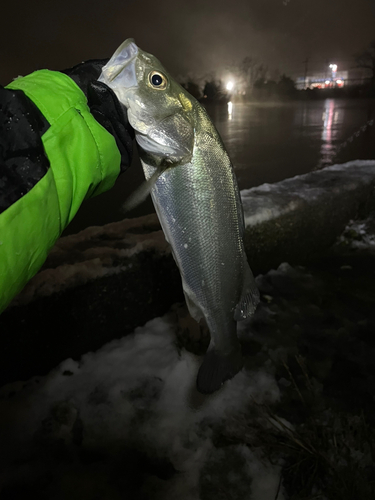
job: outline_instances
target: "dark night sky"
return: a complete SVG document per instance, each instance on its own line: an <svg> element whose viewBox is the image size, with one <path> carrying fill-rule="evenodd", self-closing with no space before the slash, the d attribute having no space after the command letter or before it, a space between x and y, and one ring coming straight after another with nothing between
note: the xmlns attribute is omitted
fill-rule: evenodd
<svg viewBox="0 0 375 500"><path fill-rule="evenodd" d="M23 75L40 68L63 69L86 59L110 56L124 39L132 36L141 48L156 55L173 75L178 76L192 72L202 77L215 69L217 77L223 77L228 64L239 62L246 56L253 56L273 69L293 76L304 75L303 59L310 57L310 69L324 71L326 61L339 63L339 69L348 69L354 65L352 55L364 49L375 36L375 0L189 0L107 0L101 3L90 0L66 0L60 3L49 0L9 0L2 9L0 82L4 85L17 75Z"/></svg>

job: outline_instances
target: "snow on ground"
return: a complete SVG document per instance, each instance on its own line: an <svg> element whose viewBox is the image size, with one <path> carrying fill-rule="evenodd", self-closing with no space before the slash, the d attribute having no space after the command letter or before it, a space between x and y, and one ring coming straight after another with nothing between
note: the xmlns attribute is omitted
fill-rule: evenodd
<svg viewBox="0 0 375 500"><path fill-rule="evenodd" d="M96 353L88 353L79 362L68 359L46 377L33 379L25 383L10 384L2 388L0 405L2 470L0 484L10 490L26 483L28 488L42 488L47 498L119 498L130 489L135 496L129 498L167 498L198 499L200 490L208 492L203 498L213 498L210 489L217 494L223 482L233 493L233 498L274 499L278 485L280 468L264 462L256 452L243 445L235 445L226 450L214 447L213 428L242 415L252 397L261 403L272 403L279 399L279 390L271 371L264 367L242 372L219 392L209 397L199 396L194 387L199 361L197 356L177 349L173 321L167 316L152 321L132 335L108 344ZM145 472L136 469L137 461Z"/></svg>
<svg viewBox="0 0 375 500"><path fill-rule="evenodd" d="M202 396L195 391L195 380L201 357L186 350L178 337L179 319L174 310L162 318L156 318L126 337L113 341L78 361L68 359L46 376L6 385L0 389L0 497L5 500L25 497L52 500L133 499L230 500L286 500L297 494L306 498L373 498L372 480L375 475L375 451L372 442L375 408L375 328L374 255L375 215L365 221L351 222L334 249L322 260L307 267L283 265L257 278L262 301L253 318L240 323L238 328L245 361L245 368L214 395Z"/></svg>
<svg viewBox="0 0 375 500"><path fill-rule="evenodd" d="M361 249L365 249L372 252L375 252L375 218L371 216L364 220L357 221L355 220L350 220L345 230L338 240L337 244L353 250Z"/></svg>

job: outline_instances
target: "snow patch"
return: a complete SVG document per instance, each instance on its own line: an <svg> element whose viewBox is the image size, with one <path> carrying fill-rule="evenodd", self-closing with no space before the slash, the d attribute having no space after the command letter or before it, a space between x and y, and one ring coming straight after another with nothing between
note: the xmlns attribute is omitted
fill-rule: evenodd
<svg viewBox="0 0 375 500"><path fill-rule="evenodd" d="M269 464L244 446L236 446L229 451L216 448L212 440L214 427L232 419L245 410L254 398L259 403L274 403L280 396L278 386L273 376L263 368L252 371L243 370L215 394L205 397L195 391L195 380L200 361L198 357L184 350L179 352L176 347L173 322L167 316L152 321L129 336L111 342L95 353L86 353L79 362L68 359L44 377L36 377L24 383L8 384L0 389L0 422L1 462L5 465L45 441L53 443L64 442L79 462L79 449L72 438L79 425L82 430L82 448L88 450L106 450L113 454L120 449L134 448L148 455L155 455L167 459L178 473L163 484L151 477L146 482L144 488L153 490L153 498L172 498L176 496L184 500L200 498L200 491L206 488L216 490L225 473L225 482L233 486L235 499L270 500L274 498L280 475L280 467ZM55 463L49 462L51 473L61 475L58 457ZM23 471L22 466L13 465L22 479ZM0 473L0 483L7 479L7 471ZM240 471L233 468L236 463L241 463Z"/></svg>

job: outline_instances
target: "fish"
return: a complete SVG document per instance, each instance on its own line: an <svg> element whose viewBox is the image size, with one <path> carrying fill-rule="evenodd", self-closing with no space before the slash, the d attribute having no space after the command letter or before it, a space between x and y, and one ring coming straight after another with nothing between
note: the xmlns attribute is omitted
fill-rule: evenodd
<svg viewBox="0 0 375 500"><path fill-rule="evenodd" d="M211 339L196 379L196 388L203 394L213 393L242 369L243 361L240 343L237 336L237 322L252 315L259 301L259 293L244 250L243 237L245 228L243 210L237 181L232 164L220 136L203 106L180 85L175 80L155 57L139 48L131 38L124 41L103 68L99 80L110 87L127 110L129 123L133 128L146 181L141 198L149 191L165 237L171 247L173 256L180 272L184 294L189 312L196 321L204 320L209 330Z"/></svg>

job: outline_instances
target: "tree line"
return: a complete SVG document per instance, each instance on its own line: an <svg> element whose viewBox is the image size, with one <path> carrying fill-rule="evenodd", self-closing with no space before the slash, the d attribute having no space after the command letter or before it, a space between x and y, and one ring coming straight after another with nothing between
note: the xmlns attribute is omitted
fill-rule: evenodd
<svg viewBox="0 0 375 500"><path fill-rule="evenodd" d="M194 79L189 79L181 85L196 98L200 100L228 102L231 99L253 99L257 100L278 99L290 99L299 98L304 94L309 94L309 92L297 90L293 79L289 76L285 74L280 75L278 71L270 71L268 67L255 59L247 56L240 63L234 64L227 68L229 73L232 75L235 82L235 89L233 93L226 89L222 81L212 77L205 80L203 84L199 85ZM352 95L363 95L371 97L375 97L375 41L374 39L364 51L354 56L355 63L355 67L365 69L368 74L368 79L367 83L363 84L361 89L352 89ZM331 92L341 91L344 89L332 89ZM348 92L346 88L344 92Z"/></svg>

